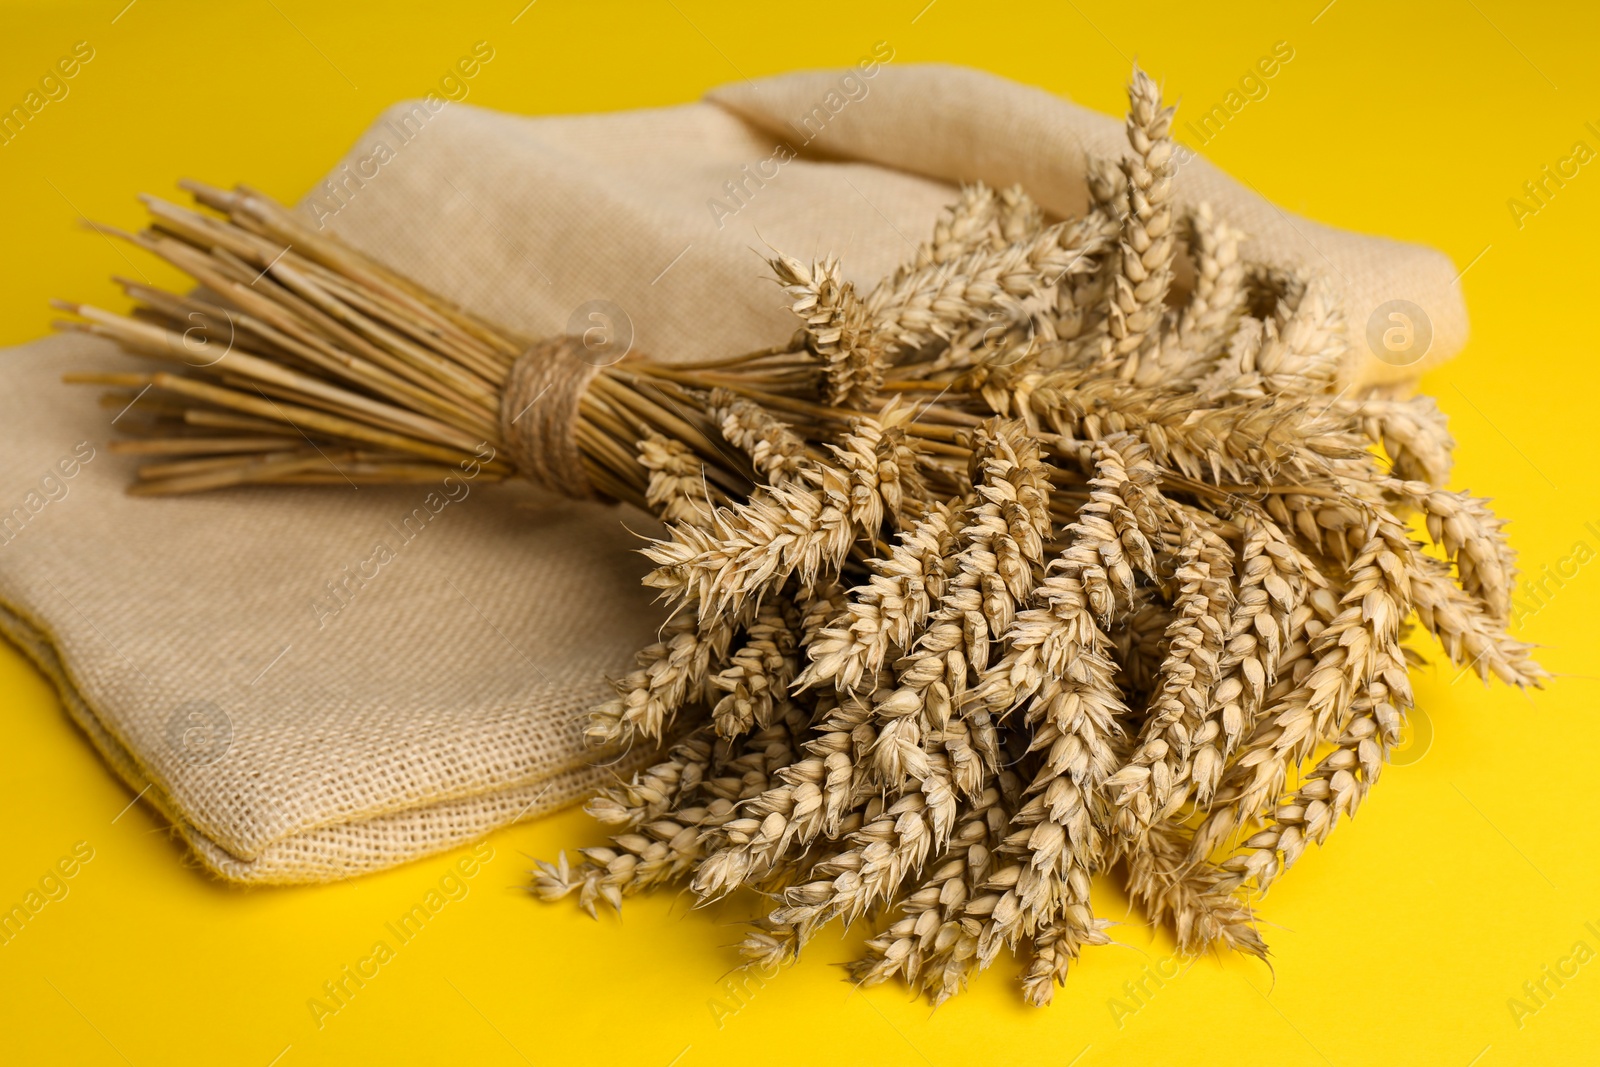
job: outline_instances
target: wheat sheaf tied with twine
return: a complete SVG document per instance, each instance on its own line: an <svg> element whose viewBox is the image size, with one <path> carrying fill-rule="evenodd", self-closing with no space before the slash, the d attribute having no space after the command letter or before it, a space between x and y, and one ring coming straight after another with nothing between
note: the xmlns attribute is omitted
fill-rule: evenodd
<svg viewBox="0 0 1600 1067"><path fill-rule="evenodd" d="M211 216L152 202L153 228L129 238L191 273L202 287L182 297L127 283L141 307L131 318L72 304L80 328L186 365L175 372L74 376L112 388L109 405L149 390L120 449L147 457L135 490L165 494L234 485L433 479L473 463L478 477L528 476L566 495L626 500L659 516L667 531L642 550L671 616L586 726L597 747L659 747L658 761L592 799L588 811L615 832L607 844L539 864L533 889L547 900L573 895L589 913L659 884L684 883L704 902L753 889L767 905L740 947L752 965L791 961L823 927L873 920L877 929L850 974L860 984L899 979L940 1003L1009 951L1019 957L1024 997L1045 1004L1083 951L1111 940L1090 888L1110 878L1188 954L1220 947L1266 956L1251 903L1360 806L1398 742L1411 704L1407 635L1426 630L1461 669L1527 687L1546 677L1507 629L1516 562L1486 501L1445 487L1454 443L1434 402L1348 390L1342 307L1328 280L1250 261L1244 235L1205 206L1180 208L1170 111L1152 79L1134 70L1124 158L1090 161L1084 214L1052 220L1019 189L965 188L909 262L860 291L838 261L772 256L773 275L799 321L795 336L766 350L690 363L612 362L574 337L534 343L484 323L298 223L257 193L192 187ZM229 351L201 367L194 347L227 339ZM1178 256L1194 265L1192 286L1178 289Z"/></svg>

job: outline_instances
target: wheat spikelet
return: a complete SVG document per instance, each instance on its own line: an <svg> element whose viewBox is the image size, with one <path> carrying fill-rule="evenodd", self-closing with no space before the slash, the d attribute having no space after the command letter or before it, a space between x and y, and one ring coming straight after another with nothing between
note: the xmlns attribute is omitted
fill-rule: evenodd
<svg viewBox="0 0 1600 1067"><path fill-rule="evenodd" d="M814 632L819 635L808 648L810 662L797 680L799 689L830 682L843 691L856 691L865 679L875 677L892 651L907 652L935 604L942 598L947 576L944 566L954 534L954 515L944 503L936 503L922 520L901 534L887 556L871 561L873 574L867 583L853 588L842 612Z"/></svg>

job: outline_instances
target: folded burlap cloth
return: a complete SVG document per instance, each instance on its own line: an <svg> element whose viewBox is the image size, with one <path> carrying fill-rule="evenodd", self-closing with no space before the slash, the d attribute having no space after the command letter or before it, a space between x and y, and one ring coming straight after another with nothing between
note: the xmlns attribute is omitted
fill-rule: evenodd
<svg viewBox="0 0 1600 1067"><path fill-rule="evenodd" d="M230 880L262 884L330 880L401 863L574 801L613 775L581 743L581 714L650 638L662 615L637 581L645 561L631 552L651 522L637 512L543 495L524 484L242 490L166 500L127 497L130 461L106 451L118 411L97 406L95 391L60 385L64 370L128 370L129 357L83 335L62 335L5 352L0 368L0 626L58 686L65 706L117 773L171 822L207 868ZM700 104L619 114L526 118L460 106L399 105L383 115L299 210L351 244L480 314L534 337L562 333L586 301L607 300L631 317L637 349L664 361L738 353L787 339L796 326L757 254L769 245L800 256L838 253L858 284L873 281L912 253L960 182L1021 183L1047 210L1065 215L1085 205L1084 155L1122 156L1122 123L1031 88L963 68L883 66L870 71L804 73L721 87ZM1247 257L1328 273L1346 297L1352 335L1351 380L1403 378L1459 349L1467 329L1449 260L1430 250L1335 230L1286 214L1196 157L1179 170L1179 206L1205 200L1251 235ZM1432 319L1427 360L1399 369L1372 357L1363 336L1369 313L1391 299L1411 300Z"/></svg>

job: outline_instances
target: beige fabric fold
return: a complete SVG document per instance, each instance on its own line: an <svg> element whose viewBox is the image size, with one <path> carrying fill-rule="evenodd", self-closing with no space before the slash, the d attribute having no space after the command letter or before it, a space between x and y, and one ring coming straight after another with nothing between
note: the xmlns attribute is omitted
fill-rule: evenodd
<svg viewBox="0 0 1600 1067"><path fill-rule="evenodd" d="M0 354L0 627L60 689L64 705L114 771L171 821L205 867L230 881L262 883L332 880L420 857L576 800L615 773L582 747L581 713L650 638L661 614L638 584L644 516L608 505L559 499L522 484L490 486L463 476L432 486L235 491L164 501L125 496L134 463L107 450L119 411L98 406L94 390L58 384L62 371L129 369L130 358L91 338L63 335ZM708 102L644 112L530 119L457 105L402 104L385 113L300 207L307 218L480 314L534 337L587 328L598 309L654 359L688 359L764 346L789 336L795 325L758 256L770 246L803 256L839 253L850 277L867 284L911 254L960 180L1022 181L1056 212L1081 207L1084 149L1120 153L1120 122L1028 88L960 68L891 67L797 75L719 89ZM1196 158L1180 172L1184 201L1205 197L1255 235L1251 255L1281 265L1330 263L1361 302L1396 295L1426 306L1435 326L1432 361L1458 348L1466 332L1448 261L1431 251L1328 229L1284 215ZM1351 376L1378 381L1392 369L1371 359L1352 361ZM799 136L784 125L821 107L827 120Z"/></svg>
<svg viewBox="0 0 1600 1067"><path fill-rule="evenodd" d="M1019 182L1046 210L1060 216L1081 213L1087 201L1085 158L1119 158L1127 149L1123 123L1075 106L1050 93L968 68L930 64L884 69L866 85L866 95L832 113L843 91L839 72L807 72L720 87L708 96L772 136L801 143L815 130L821 130L811 147L835 156L872 162L955 183L982 181L999 187ZM1456 269L1446 255L1430 248L1332 228L1285 211L1188 149L1181 150L1175 200L1181 210L1205 202L1248 235L1240 251L1244 259L1327 275L1342 295L1350 340L1345 376L1362 384L1402 383L1455 354L1466 342L1469 327ZM1422 315L1405 308L1414 341L1426 329L1432 339L1375 353L1367 332L1375 312L1386 330L1394 323L1386 316L1395 300L1413 305Z"/></svg>

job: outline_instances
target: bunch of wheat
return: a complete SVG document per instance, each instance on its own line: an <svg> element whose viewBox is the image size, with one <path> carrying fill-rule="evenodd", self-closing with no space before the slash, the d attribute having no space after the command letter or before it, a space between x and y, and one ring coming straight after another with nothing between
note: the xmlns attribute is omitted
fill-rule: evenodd
<svg viewBox="0 0 1600 1067"><path fill-rule="evenodd" d="M1239 232L1204 208L1174 216L1172 117L1149 77L1134 71L1126 159L1092 166L1084 217L1051 222L1021 190L966 189L913 259L862 296L835 262L770 261L803 326L789 343L733 358L666 366L639 359L598 367L568 337L537 345L486 324L301 224L261 194L189 186L212 216L152 201L153 228L130 238L189 272L203 288L184 297L126 283L141 305L130 318L74 304L76 327L187 365L175 373L72 376L115 387L110 405L154 389L122 450L160 457L141 469L136 491L172 494L231 485L432 479L471 462L490 478L519 473L575 496L604 495L650 508L670 529L645 550L673 616L588 725L596 745L666 744L662 761L592 800L589 811L619 831L609 845L539 865L535 889L547 899L574 893L586 909L665 882L686 881L703 901L751 886L776 901L742 946L753 963L787 961L825 924L885 917L854 973L861 983L901 977L940 1002L1008 947L1025 956L1025 995L1043 1004L1083 947L1108 941L1089 904L1090 877L1107 872L1190 953L1215 945L1265 954L1245 894L1261 891L1360 804L1399 737L1411 699L1403 639L1417 622L1462 666L1519 686L1545 676L1506 631L1515 560L1485 501L1445 489L1453 442L1430 399L1346 394L1340 304L1327 282L1242 260ZM1194 267L1189 293L1172 284L1180 254ZM1436 552L1410 537L1415 515Z"/></svg>

